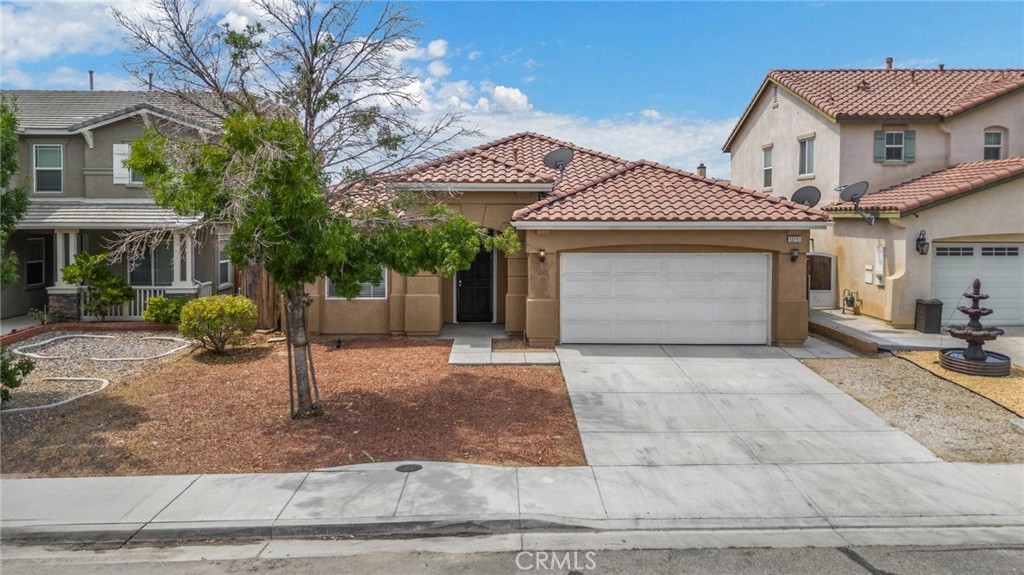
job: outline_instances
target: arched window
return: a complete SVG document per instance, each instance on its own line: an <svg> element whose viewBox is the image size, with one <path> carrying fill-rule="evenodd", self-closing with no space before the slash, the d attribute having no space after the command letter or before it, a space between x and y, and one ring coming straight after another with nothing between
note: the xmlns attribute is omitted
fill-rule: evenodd
<svg viewBox="0 0 1024 575"><path fill-rule="evenodd" d="M983 160L998 160L1006 157L1007 133L1007 129L1000 126L991 126L984 129L983 150Z"/></svg>

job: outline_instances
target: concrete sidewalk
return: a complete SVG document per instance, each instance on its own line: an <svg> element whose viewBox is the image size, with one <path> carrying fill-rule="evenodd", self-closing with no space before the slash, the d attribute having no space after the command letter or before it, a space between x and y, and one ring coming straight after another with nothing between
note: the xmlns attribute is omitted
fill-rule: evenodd
<svg viewBox="0 0 1024 575"><path fill-rule="evenodd" d="M678 531L685 536L746 546L826 546L896 544L964 544L1021 543L1024 539L1024 494L1021 489L1022 465L972 465L937 462L909 464L771 465L709 465L638 467L515 468L424 462L420 471L398 472L394 463L369 464L307 473L35 479L6 479L0 482L0 535L6 544L13 541L60 542L76 541L125 543L129 541L254 539L332 536L434 535L563 532L567 540L574 531L630 532L638 530Z"/></svg>

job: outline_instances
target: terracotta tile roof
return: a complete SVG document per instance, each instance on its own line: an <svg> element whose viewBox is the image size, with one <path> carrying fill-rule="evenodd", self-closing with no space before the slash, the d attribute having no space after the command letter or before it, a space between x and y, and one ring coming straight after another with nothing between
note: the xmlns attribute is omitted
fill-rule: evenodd
<svg viewBox="0 0 1024 575"><path fill-rule="evenodd" d="M825 213L786 200L647 161L625 163L611 173L580 184L574 188L554 193L532 205L514 212L513 221L576 222L823 222L829 220Z"/></svg>
<svg viewBox="0 0 1024 575"><path fill-rule="evenodd" d="M1017 157L999 160L965 163L916 178L863 197L860 202L861 209L869 211L891 211L908 212L928 205L935 202L967 194L993 184L1016 177L1024 176L1024 158ZM851 202L841 202L824 207L827 212L851 212L855 209Z"/></svg>
<svg viewBox="0 0 1024 575"><path fill-rule="evenodd" d="M1024 88L1024 69L962 69L954 70L873 69L869 70L773 70L767 77L800 96L832 118L947 118L1003 95Z"/></svg>
<svg viewBox="0 0 1024 575"><path fill-rule="evenodd" d="M607 173L626 163L626 160L577 146L573 144L531 132L523 132L410 168L395 175L394 181L426 183L554 183L559 175L558 170L546 167L543 162L544 155L563 146L573 150L574 158L566 168L563 181L559 184L559 188L568 188Z"/></svg>

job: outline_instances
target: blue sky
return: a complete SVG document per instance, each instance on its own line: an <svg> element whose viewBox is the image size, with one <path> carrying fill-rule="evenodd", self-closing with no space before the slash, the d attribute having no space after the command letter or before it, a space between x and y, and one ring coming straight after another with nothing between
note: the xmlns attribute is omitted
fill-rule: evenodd
<svg viewBox="0 0 1024 575"><path fill-rule="evenodd" d="M1024 1L993 3L969 2L630 2L426 2L409 4L424 22L419 45L407 55L406 62L420 80L410 89L422 98L425 116L450 106L460 109L488 140L524 130L536 131L632 159L646 158L690 170L703 160L713 176L728 177L728 158L719 148L768 70L775 68L878 68L891 55L897 67L932 68L943 62L948 68L1024 68ZM87 89L87 69L97 70L97 89L124 89L130 87L121 69L124 47L106 12L111 2L39 0L2 0L0 83L4 88ZM246 0L218 0L210 6L230 22L256 18ZM136 2L112 2L121 9L132 8Z"/></svg>

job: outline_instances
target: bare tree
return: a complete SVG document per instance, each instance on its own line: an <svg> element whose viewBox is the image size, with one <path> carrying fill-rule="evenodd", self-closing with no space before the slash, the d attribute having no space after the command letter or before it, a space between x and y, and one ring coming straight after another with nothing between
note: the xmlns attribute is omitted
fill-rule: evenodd
<svg viewBox="0 0 1024 575"><path fill-rule="evenodd" d="M177 214L200 219L194 230L220 223L235 226L227 252L234 262L263 264L285 294L292 366L299 406L293 417L320 413L305 320L309 299L303 285L325 274L354 296L359 282L378 279L381 264L406 274L425 269L448 275L468 266L481 246L516 252L519 242L511 228L496 237L438 204L424 207L432 199L394 192L385 185L391 172L448 151L452 142L469 134L457 113L446 113L423 125L418 120L416 100L407 89L414 79L405 74L399 53L415 46L418 24L405 7L389 3L304 0L251 0L259 19L239 30L223 25L205 7L182 0L152 0L146 10L131 14L113 9L113 15L128 37L134 58L126 68L138 81L177 98L183 106L223 123L239 137L220 145L207 138L182 138L180 133L160 134L150 129L127 163L140 173L160 204L175 208ZM308 196L308 179L296 176L285 183L274 175L293 169L304 170L307 163L292 147L287 128L277 120L297 121L322 205ZM216 192L192 191L172 174L189 174L208 184L214 172ZM281 203L281 194L290 192L305 205L303 213L290 211L295 201ZM307 248L297 264L293 242L304 233ZM450 253L427 253L426 245L457 245ZM145 233L121 241L141 243ZM300 228L302 234L280 233Z"/></svg>

